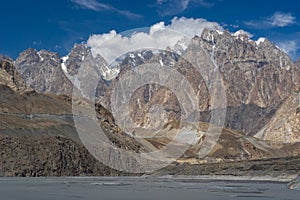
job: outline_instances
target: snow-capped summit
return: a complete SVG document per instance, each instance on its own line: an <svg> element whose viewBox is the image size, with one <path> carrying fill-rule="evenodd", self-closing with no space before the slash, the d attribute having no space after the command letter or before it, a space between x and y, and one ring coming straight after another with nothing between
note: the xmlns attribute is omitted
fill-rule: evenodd
<svg viewBox="0 0 300 200"><path fill-rule="evenodd" d="M93 56L91 50L87 45L83 44L75 44L74 47L68 55L61 58L61 67L64 72L68 78L72 81L73 81L75 75L78 73L79 69L88 63L90 64L90 62L86 59L92 59L94 63L98 67L102 77L103 78L107 80L110 80L115 77L118 72L118 69L112 68L105 62L104 58L100 55Z"/></svg>
<svg viewBox="0 0 300 200"><path fill-rule="evenodd" d="M243 30L239 30L232 34L233 36L242 40L243 41L249 40L253 35L246 31Z"/></svg>
<svg viewBox="0 0 300 200"><path fill-rule="evenodd" d="M260 44L265 42L266 40L266 38L261 37L256 41L255 41L257 45L261 45Z"/></svg>

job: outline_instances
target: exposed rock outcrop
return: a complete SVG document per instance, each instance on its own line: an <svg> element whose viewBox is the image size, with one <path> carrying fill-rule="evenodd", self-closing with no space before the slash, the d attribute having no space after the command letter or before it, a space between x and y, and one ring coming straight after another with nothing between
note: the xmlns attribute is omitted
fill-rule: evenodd
<svg viewBox="0 0 300 200"><path fill-rule="evenodd" d="M16 91L23 92L29 89L30 88L27 88L24 82L21 78L20 75L16 69L14 65L14 63L12 59L0 55L0 84L6 85Z"/></svg>
<svg viewBox="0 0 300 200"><path fill-rule="evenodd" d="M281 143L291 143L300 142L300 91L293 91L289 97L285 101L282 105L276 112L270 121L270 122L265 125L263 129L258 132L255 137L270 141Z"/></svg>
<svg viewBox="0 0 300 200"><path fill-rule="evenodd" d="M270 120L276 111L286 99L290 96L292 91L300 87L300 70L287 54L265 38L255 42L249 39L247 35L242 32L232 34L227 31L223 32L218 31L204 30L201 36L194 37L189 44L187 49L180 55L167 51L152 52L151 50L129 53L120 66L121 71L116 80L114 80L107 92L107 97L104 101L104 105L110 108L110 91L115 87L115 83L129 70L148 64L158 64L164 67L170 67L175 69L185 77L192 86L199 101L200 121L209 122L212 110L211 106L213 101L217 101L209 93L211 85L214 80L214 70L219 69L226 93L227 109L227 114L225 122L225 127L231 129L240 131L247 135L254 135ZM131 112L132 116L138 124L144 125L147 121L146 117L146 113L150 110L152 105L162 105L167 112L169 120L177 120L180 113L180 107L175 95L170 93L168 88L152 84L139 88L132 97L131 108ZM179 83L174 83L178 85L178 90L185 90ZM194 67L195 63L200 67L200 71ZM160 77L163 79L168 77Z"/></svg>
<svg viewBox="0 0 300 200"><path fill-rule="evenodd" d="M37 51L34 49L28 49L20 54L20 55L15 62L15 66L22 78L25 82L27 86L39 93L62 94L68 94L68 95L72 94L73 86L69 79L65 75L61 67L61 61L58 53L43 50Z"/></svg>
<svg viewBox="0 0 300 200"><path fill-rule="evenodd" d="M18 93L14 91L8 86L0 84L0 172L0 176L77 176L98 175L105 176L126 174L110 168L97 161L83 145L79 139L73 119L71 98L67 96L63 96L40 94L32 91L28 92ZM101 105L95 105L95 111L97 112L98 120L110 141L117 147L138 152L144 151L143 146L131 137L123 132L114 124L114 120L109 113Z"/></svg>

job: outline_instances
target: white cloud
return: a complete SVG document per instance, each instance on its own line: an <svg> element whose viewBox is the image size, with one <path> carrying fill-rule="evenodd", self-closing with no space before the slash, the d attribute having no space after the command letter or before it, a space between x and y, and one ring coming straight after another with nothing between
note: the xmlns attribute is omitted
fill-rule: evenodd
<svg viewBox="0 0 300 200"><path fill-rule="evenodd" d="M260 29L266 29L274 27L284 27L292 25L296 23L296 18L290 13L276 12L270 17L264 18L261 20L253 20L245 22L245 26L246 25L253 28Z"/></svg>
<svg viewBox="0 0 300 200"><path fill-rule="evenodd" d="M86 44L91 47L93 54L98 54L102 55L107 62L110 63L115 59L127 52L134 51L140 49L150 48L159 49L165 49L173 46L180 40L186 37L190 39L196 35L200 35L205 28L209 29L213 29L224 30L218 23L213 22L209 22L205 19L181 18L176 18L175 16L172 20L170 25L166 25L162 22L155 24L150 27L149 32L135 32L129 36L125 37L113 30L105 34L91 35Z"/></svg>
<svg viewBox="0 0 300 200"><path fill-rule="evenodd" d="M191 4L205 6L203 7L208 7L212 5L211 3L204 2L204 0L157 0L156 2L158 9L159 14L164 15L171 15L178 14L186 10Z"/></svg>
<svg viewBox="0 0 300 200"><path fill-rule="evenodd" d="M292 56L294 56L300 48L300 47L297 41L291 40L287 41L278 42L278 46L282 49L287 53Z"/></svg>
<svg viewBox="0 0 300 200"><path fill-rule="evenodd" d="M86 8L91 10L98 11L102 9L110 9L110 6L109 6L105 4L100 3L95 0L70 0L73 2L81 6L82 7Z"/></svg>
<svg viewBox="0 0 300 200"><path fill-rule="evenodd" d="M133 13L129 11L124 10L120 10L108 4L101 3L96 0L69 0L72 2L78 5L83 8L95 11L97 12L103 10L108 10L113 11L122 15L132 18L137 18L141 17L140 15Z"/></svg>
<svg viewBox="0 0 300 200"><path fill-rule="evenodd" d="M276 27L283 27L291 25L295 23L296 18L290 13L288 13L276 12L272 17L268 18L269 23L273 26Z"/></svg>

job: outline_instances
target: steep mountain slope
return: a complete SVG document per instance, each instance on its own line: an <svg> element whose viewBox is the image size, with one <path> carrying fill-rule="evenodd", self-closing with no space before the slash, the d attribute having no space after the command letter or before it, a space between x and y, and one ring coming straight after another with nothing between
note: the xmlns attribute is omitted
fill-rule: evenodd
<svg viewBox="0 0 300 200"><path fill-rule="evenodd" d="M300 70L292 61L288 55L266 39L261 39L256 42L250 40L246 35L240 34L231 35L227 32L220 34L215 31L213 32L205 31L199 41L200 45L212 53L214 53L214 57L219 67L225 85L229 114L226 121L226 127L244 132L253 135L268 121L274 112L280 105L284 99L288 97L293 89L300 87ZM251 106L251 109L246 108Z"/></svg>
<svg viewBox="0 0 300 200"><path fill-rule="evenodd" d="M76 128L73 121L73 116L71 112L71 100L66 96L55 96L39 94L32 92L19 95L6 86L0 86L1 97L0 104L0 176L74 176L99 175L104 176L125 174L112 169L106 166L94 158L81 142L77 134ZM142 145L127 135L121 132L114 124L111 118L103 108L98 105L97 110L99 113L99 122L104 128L106 135L115 146L119 148L135 151L144 151Z"/></svg>
<svg viewBox="0 0 300 200"><path fill-rule="evenodd" d="M85 65L90 65L93 63L97 69L99 74L99 77L100 81L106 80L110 80L115 77L118 72L118 68L111 68L104 59L101 55L97 54L98 55L93 55L90 48L87 45L83 44L75 44L74 47L68 55L62 58L62 67L64 71L68 75L72 77L78 74L79 69L83 67L87 68L91 66L87 66ZM89 62L84 62L87 61Z"/></svg>
<svg viewBox="0 0 300 200"><path fill-rule="evenodd" d="M73 87L78 82L78 78L82 79L86 77L77 77L78 70L81 68L86 71L86 74L91 73L98 73L98 85L97 96L103 96L106 90L107 84L104 78L109 78L116 72L107 67L107 65L103 58L99 55L93 57L91 50L85 45L75 45L70 54L64 57L60 58L58 53L43 50L37 51L34 49L29 49L21 53L15 62L16 69L27 86L39 93L72 95Z"/></svg>
<svg viewBox="0 0 300 200"><path fill-rule="evenodd" d="M255 137L270 141L281 143L291 143L300 142L300 91L293 91L292 93L285 101L282 105L276 112L268 124L265 125L262 130L259 131L255 136Z"/></svg>
<svg viewBox="0 0 300 200"><path fill-rule="evenodd" d="M254 135L268 122L282 103L291 93L291 91L300 87L300 68L296 66L288 55L283 51L267 40L262 38L257 41L250 40L247 35L240 31L234 34L227 32L204 30L201 36L197 36L192 39L187 48L181 55L175 54L172 50L155 52L148 50L129 53L120 65L121 71L117 79L113 81L107 93L107 98L102 102L110 109L110 91L114 88L117 81L128 71L147 64L157 64L163 67L170 67L175 69L185 77L193 88L199 102L200 117L201 121L209 122L211 115L212 107L211 109L212 102L218 100L212 98L209 92L211 89L211 85L214 80L213 76L216 69L220 71L226 93L227 111L224 127L231 129L240 131L247 135ZM177 120L180 113L180 108L175 95L170 93L167 88L152 84L139 88L131 98L131 113L133 117L138 124L144 125L147 121L146 114L151 108L152 105L161 105L165 108L169 120ZM177 90L185 90L179 84ZM200 69L200 71L195 68L195 62Z"/></svg>
<svg viewBox="0 0 300 200"><path fill-rule="evenodd" d="M71 112L71 105L70 98L66 96L58 96L38 94L34 92L25 93L21 95L16 93L6 86L1 86L0 112L0 176L49 176L110 175L117 175L124 174L111 169L105 166L95 159L85 148L78 137ZM198 139L177 162L194 165L195 164L216 162L220 163L244 160L279 157L293 155L299 153L299 145L296 144L288 149L286 146L278 145L251 138L230 130L224 129L217 144L214 148L204 160L198 158L198 154L201 147L202 136L209 125L201 122L201 127L200 134ZM115 124L112 115L100 105L96 105L97 116L109 139L116 147L137 152L157 151L167 145L169 141L173 139L172 132L176 131L176 127L169 131L169 126L164 130L165 134L145 140L141 139L136 140L119 129ZM178 141L179 148L182 141Z"/></svg>
<svg viewBox="0 0 300 200"><path fill-rule="evenodd" d="M40 94L34 91L21 90L14 82L17 78L7 73L7 63L1 62L0 73L0 153L0 176L63 176L96 175L120 175L121 173L102 164L93 157L82 144L77 134L73 119L72 106L72 102L70 97L65 95L61 96L46 94ZM120 131L113 121L111 115L100 105L96 105L95 109L98 114L98 121L104 128L108 138L118 147L138 152L143 150L142 146L132 138Z"/></svg>

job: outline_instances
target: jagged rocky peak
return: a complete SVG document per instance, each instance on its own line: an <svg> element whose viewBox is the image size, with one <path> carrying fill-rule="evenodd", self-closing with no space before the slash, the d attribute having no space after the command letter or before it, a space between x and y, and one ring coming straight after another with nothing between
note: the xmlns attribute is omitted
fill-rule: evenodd
<svg viewBox="0 0 300 200"><path fill-rule="evenodd" d="M13 60L11 58L0 55L1 70L2 69L6 71L6 72L12 76L14 75L15 71L16 71L14 66L13 64Z"/></svg>
<svg viewBox="0 0 300 200"><path fill-rule="evenodd" d="M15 62L15 66L23 80L25 81L26 85L40 93L65 94L71 94L72 90L72 84L64 74L61 68L60 57L58 53L44 50L38 51L34 49L27 49L21 53Z"/></svg>
<svg viewBox="0 0 300 200"><path fill-rule="evenodd" d="M146 63L158 64L162 66L165 66L174 67L176 62L179 60L180 56L177 52L170 48L165 49L167 50L158 50L148 49L140 51L137 51L131 52L125 55L123 60L119 63L118 68L120 68L121 72L121 74L123 69L127 70L128 67L133 68Z"/></svg>
<svg viewBox="0 0 300 200"><path fill-rule="evenodd" d="M0 55L0 84L5 85L17 92L20 92L28 90L24 82L21 78L15 67L14 68L13 60L10 58Z"/></svg>
<svg viewBox="0 0 300 200"><path fill-rule="evenodd" d="M90 50L86 45L82 44L75 44L74 47L68 55L64 57L62 57L62 64L63 70L69 74L69 75L73 76L77 74L82 62L88 57L86 56L92 52Z"/></svg>
<svg viewBox="0 0 300 200"><path fill-rule="evenodd" d="M141 52L136 52L128 54L120 68L121 68L120 77L130 67L135 67L142 64L149 63L155 63L176 68L190 83L199 99L199 106L201 113L201 120L208 122L210 117L209 115L211 102L215 100L209 93L210 84L213 80L212 78L216 70L219 70L224 86L226 92L227 108L227 114L225 122L225 127L232 129L241 131L247 134L254 135L271 119L275 112L294 89L300 88L300 70L286 53L275 45L266 39L261 38L257 41L251 40L248 33L241 31L233 34L228 31L210 30L205 29L201 36L196 36L189 42L185 51L180 55L166 51L158 52L152 52L153 55L148 59L141 59ZM149 85L138 90L132 99L138 103L132 105L133 116L143 120L143 116L140 112L146 111L152 105L159 104L161 99L165 100L168 110L172 110L177 114L178 108L174 97L169 97L168 91L164 88L159 88ZM190 64L197 63L205 73L199 72ZM178 90L185 89L178 86Z"/></svg>
<svg viewBox="0 0 300 200"><path fill-rule="evenodd" d="M256 42L247 38L247 34L242 34L241 30L239 34L232 34L227 31L224 32L204 30L202 36L194 39L194 42L196 42L209 52L218 65L220 71L224 78L225 82L235 95L239 92L239 96L233 95L227 96L229 97L228 102L232 105L243 103L248 104L253 103L261 107L269 106L275 98L278 98L277 102L288 96L290 89L296 86L299 78L297 69L289 56L283 51L266 39L260 39L260 42ZM266 83L273 82L267 90L261 88L256 88L263 85L262 80ZM278 90L278 94L276 94L277 88ZM242 35L243 39L239 38ZM270 94L274 92L274 95Z"/></svg>
<svg viewBox="0 0 300 200"><path fill-rule="evenodd" d="M130 65L131 67L135 67L139 65L143 64L148 61L152 58L154 54L152 50L144 50L140 51L137 51L128 53L123 60L120 65L122 66L125 65Z"/></svg>
<svg viewBox="0 0 300 200"><path fill-rule="evenodd" d="M300 87L300 70L286 53L275 45L266 39L259 39L259 42L249 39L245 33L242 40L241 35L233 34L227 31L222 32L216 31L204 30L202 36L193 38L190 47L199 46L208 52L208 54L217 66L222 77L224 86L226 91L227 105L228 105L226 122L225 126L229 128L242 131L248 134L254 134L262 128L265 123L269 121L275 111L290 94L292 90ZM194 48L187 48L187 55L193 56Z"/></svg>
<svg viewBox="0 0 300 200"><path fill-rule="evenodd" d="M21 53L19 57L15 60L15 65L22 78L29 87L40 93L65 94L70 96L73 92L73 86L77 80L75 75L77 75L80 68L85 66L84 70L88 70L98 74L99 89L98 94L103 95L106 87L105 82L102 77L108 77L113 74L111 69L107 65L103 58L99 55L94 57L88 47L83 44L75 45L69 55L61 58L58 53L44 50L38 51L34 49L28 49ZM89 77L85 77L85 75L81 75L81 78L89 79Z"/></svg>
<svg viewBox="0 0 300 200"><path fill-rule="evenodd" d="M249 47L249 45L253 48L254 46L257 50L260 46L260 48L264 48L268 47L270 49L276 49L280 51L284 52L266 38L261 37L256 41L255 41L251 39L252 35L249 33L243 30L236 31L235 33L232 33L227 30L223 31L218 30L214 30L204 29L204 30L199 38L199 36L194 37L192 41L196 41L200 39L210 44L215 44L220 43L228 47L232 46L233 45L238 46L243 45L241 46Z"/></svg>
<svg viewBox="0 0 300 200"><path fill-rule="evenodd" d="M92 67L91 64L92 66L97 68L98 73L100 73L101 78L105 79L106 80L110 80L116 77L116 76L119 72L119 69L108 65L104 58L99 54L93 54L90 48L85 44L75 44L74 47L68 55L61 58L61 66L63 70L66 75L70 80L74 80L74 76L76 76L81 68L88 68Z"/></svg>
<svg viewBox="0 0 300 200"><path fill-rule="evenodd" d="M58 53L45 50L36 51L38 50L31 48L20 53L19 57L16 59L15 63L17 70L21 66L25 66L34 65L37 63L42 63L51 65L55 66L56 65L60 62L60 58Z"/></svg>

